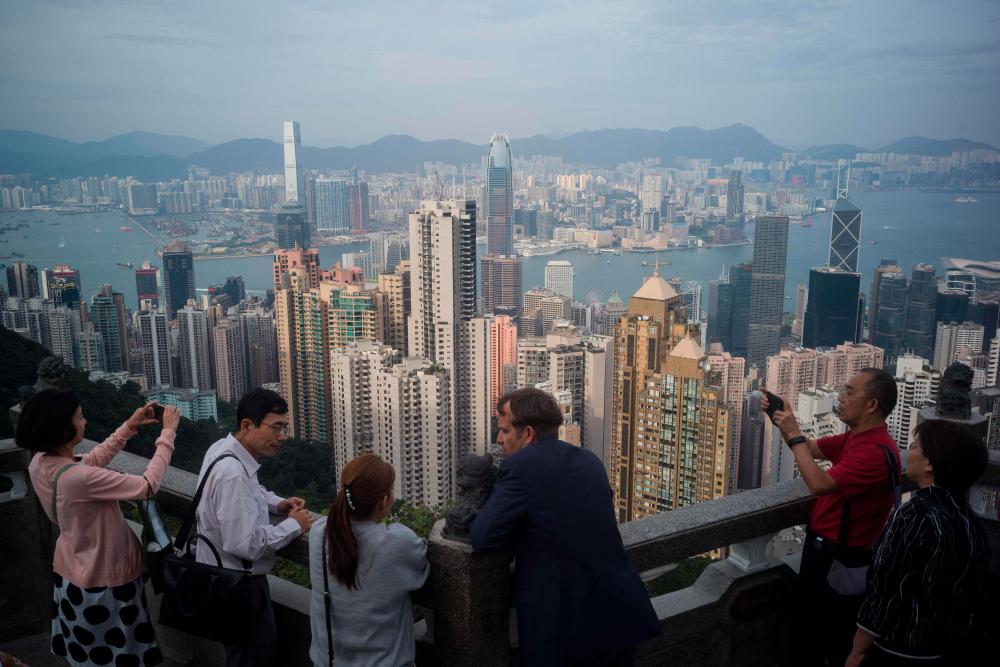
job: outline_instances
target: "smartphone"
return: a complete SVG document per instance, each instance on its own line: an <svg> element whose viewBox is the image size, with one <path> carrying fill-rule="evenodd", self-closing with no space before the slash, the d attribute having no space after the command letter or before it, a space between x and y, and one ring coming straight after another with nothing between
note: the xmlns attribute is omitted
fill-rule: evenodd
<svg viewBox="0 0 1000 667"><path fill-rule="evenodd" d="M154 418L158 421L162 422L163 418L164 411L164 407L159 404L154 404L152 407L154 414Z"/></svg>
<svg viewBox="0 0 1000 667"><path fill-rule="evenodd" d="M768 407L766 411L769 418L773 419L774 413L779 410L784 411L784 404L781 398L769 391L764 390L768 401Z"/></svg>

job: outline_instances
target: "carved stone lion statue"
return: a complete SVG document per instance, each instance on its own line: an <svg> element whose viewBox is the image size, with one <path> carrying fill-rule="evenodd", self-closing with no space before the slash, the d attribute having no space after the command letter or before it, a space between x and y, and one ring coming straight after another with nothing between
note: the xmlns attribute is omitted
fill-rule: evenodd
<svg viewBox="0 0 1000 667"><path fill-rule="evenodd" d="M443 533L446 538L467 541L472 522L478 510L486 501L492 491L495 480L492 456L469 454L462 457L459 463L457 476L458 504L447 512Z"/></svg>
<svg viewBox="0 0 1000 667"><path fill-rule="evenodd" d="M955 361L944 372L939 387L939 394L937 404L937 413L940 418L947 418L965 420L971 418L971 399L970 395L973 379L973 370L964 364Z"/></svg>

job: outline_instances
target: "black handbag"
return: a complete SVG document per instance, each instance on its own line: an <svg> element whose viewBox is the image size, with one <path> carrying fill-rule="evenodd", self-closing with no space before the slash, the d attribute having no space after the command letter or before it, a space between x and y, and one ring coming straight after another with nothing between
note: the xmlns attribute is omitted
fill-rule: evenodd
<svg viewBox="0 0 1000 667"><path fill-rule="evenodd" d="M197 562L190 548L190 536L198 504L213 467L223 458L237 458L232 454L223 454L209 465L192 501L189 512L174 543L176 550L168 550L163 559L162 573L164 590L160 612L160 624L228 645L245 646L251 644L256 631L256 615L251 603L253 574L251 562L243 559L243 569L223 568L219 550L204 536L196 533L199 548L207 547L215 557L216 565Z"/></svg>

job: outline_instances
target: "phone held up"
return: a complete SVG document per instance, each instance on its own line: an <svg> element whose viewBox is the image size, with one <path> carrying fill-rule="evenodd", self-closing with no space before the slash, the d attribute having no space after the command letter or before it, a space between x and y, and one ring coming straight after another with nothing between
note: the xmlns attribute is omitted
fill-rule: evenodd
<svg viewBox="0 0 1000 667"><path fill-rule="evenodd" d="M768 401L768 406L766 412L769 418L773 419L775 412L780 410L784 411L784 404L782 399L769 391L764 391Z"/></svg>
<svg viewBox="0 0 1000 667"><path fill-rule="evenodd" d="M158 421L162 422L163 418L164 411L164 407L159 404L154 404L152 407L154 415L154 418Z"/></svg>

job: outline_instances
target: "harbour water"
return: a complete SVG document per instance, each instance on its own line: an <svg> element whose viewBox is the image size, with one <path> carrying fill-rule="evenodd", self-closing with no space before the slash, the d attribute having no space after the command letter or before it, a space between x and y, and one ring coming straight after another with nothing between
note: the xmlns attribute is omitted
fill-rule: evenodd
<svg viewBox="0 0 1000 667"><path fill-rule="evenodd" d="M916 262L928 262L940 268L940 257L957 257L984 260L1000 260L1000 193L976 193L976 203L959 203L956 194L906 191L880 192L852 192L852 200L864 210L860 259L863 289L868 290L873 270L883 257L897 260L908 273ZM82 292L88 300L101 283L108 282L125 295L128 306L135 307L134 271L116 265L130 262L137 268L145 259L158 266L162 264L154 251L170 239L152 237L119 212L72 215L21 211L0 213L0 225L28 219L28 227L0 235L0 262L11 264L13 251L23 254L23 260L42 268L65 262L81 271ZM575 268L574 296L578 301L604 300L616 289L625 301L652 271L657 255L653 253L625 253L621 255L591 255L582 249L551 255L524 258L524 289L543 284L545 263L551 259L569 260ZM704 283L703 307L707 307L707 282L718 277L725 266L751 260L753 245L660 252L661 275ZM813 226L790 225L785 289L787 310L791 310L797 283L807 283L809 268L827 263L831 215L823 214L812 218ZM248 290L261 291L271 287L271 256L260 256L198 260L195 265L196 286L201 289L224 282L228 275L243 275ZM340 259L341 253L367 249L367 243L319 248L322 266L328 267ZM195 238L203 238L209 228L201 228ZM121 226L130 226L133 231L121 231Z"/></svg>

